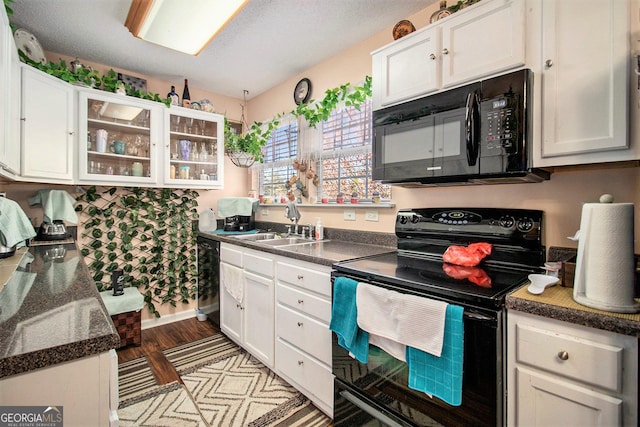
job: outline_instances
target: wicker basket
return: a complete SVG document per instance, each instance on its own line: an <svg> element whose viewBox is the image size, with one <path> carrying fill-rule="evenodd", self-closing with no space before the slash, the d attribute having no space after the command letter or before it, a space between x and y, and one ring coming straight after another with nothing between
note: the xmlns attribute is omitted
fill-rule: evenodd
<svg viewBox="0 0 640 427"><path fill-rule="evenodd" d="M121 340L120 344L120 348L133 344L138 346L141 345L141 311L132 311L110 316L116 328Z"/></svg>

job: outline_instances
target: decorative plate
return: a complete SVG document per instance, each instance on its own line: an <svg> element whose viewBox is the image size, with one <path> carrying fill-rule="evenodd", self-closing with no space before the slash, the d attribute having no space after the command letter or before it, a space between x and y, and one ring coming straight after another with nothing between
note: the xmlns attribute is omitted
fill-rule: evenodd
<svg viewBox="0 0 640 427"><path fill-rule="evenodd" d="M46 64L47 61L42 48L35 36L26 30L24 29L17 29L14 34L15 43L17 48L23 51L27 57L37 63Z"/></svg>
<svg viewBox="0 0 640 427"><path fill-rule="evenodd" d="M416 29L410 21L406 20L401 20L394 26L393 31L393 36L394 40L396 40L407 35L408 34L414 32Z"/></svg>

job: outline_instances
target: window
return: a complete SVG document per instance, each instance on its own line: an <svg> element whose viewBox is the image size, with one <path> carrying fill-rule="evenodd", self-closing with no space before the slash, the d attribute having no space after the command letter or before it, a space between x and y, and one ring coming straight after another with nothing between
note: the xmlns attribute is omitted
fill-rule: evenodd
<svg viewBox="0 0 640 427"><path fill-rule="evenodd" d="M382 200L389 200L391 196L391 187L372 180L372 103L368 99L360 108L346 107L334 110L328 119L315 129L309 128L303 118L300 126L296 118L291 117L282 120L279 128L272 132L272 136L264 148L264 163L258 166L260 173L260 194L277 202L288 193L291 187L289 181L293 175L299 177L298 184L304 184L303 197L310 193L309 199L302 202L313 202L321 199L324 195L335 201L339 193L349 199L355 191L359 200L371 200L375 191L379 193ZM294 168L294 159L312 165L311 176L317 174L319 181L318 186L312 185L312 180Z"/></svg>
<svg viewBox="0 0 640 427"><path fill-rule="evenodd" d="M391 199L391 187L372 180L372 110L371 103L369 99L358 108L352 107L346 107L340 110L335 110L330 117L322 126L322 149L319 155L322 166L318 167L321 171L322 193L327 195L331 199L335 199L340 192L346 197L351 197L354 192L359 199L371 199L374 191L379 192L382 199Z"/></svg>
<svg viewBox="0 0 640 427"><path fill-rule="evenodd" d="M298 124L294 120L293 122L281 125L279 128L273 131L270 139L263 149L264 155L264 164L262 168L261 181L261 194L267 197L276 198L284 197L287 192L286 185L289 180L296 172L293 168L292 159L297 157L298 153Z"/></svg>

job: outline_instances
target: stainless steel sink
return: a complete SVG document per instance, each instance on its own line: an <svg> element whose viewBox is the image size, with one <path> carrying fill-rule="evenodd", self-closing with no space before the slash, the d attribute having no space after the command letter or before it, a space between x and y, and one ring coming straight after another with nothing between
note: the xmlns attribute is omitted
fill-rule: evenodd
<svg viewBox="0 0 640 427"><path fill-rule="evenodd" d="M271 232L267 233L261 233L241 235L235 235L232 237L240 240L251 241L261 241L266 240L279 239L280 236L276 233Z"/></svg>
<svg viewBox="0 0 640 427"><path fill-rule="evenodd" d="M296 237L289 237L287 238L280 238L264 240L258 242L259 244L264 245L273 246L277 246L294 245L304 243L314 243L313 240Z"/></svg>

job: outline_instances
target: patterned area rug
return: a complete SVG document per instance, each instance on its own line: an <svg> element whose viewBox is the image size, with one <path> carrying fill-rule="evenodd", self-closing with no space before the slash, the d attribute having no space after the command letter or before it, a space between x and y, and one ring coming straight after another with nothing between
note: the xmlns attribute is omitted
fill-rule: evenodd
<svg viewBox="0 0 640 427"><path fill-rule="evenodd" d="M207 425L214 426L286 427L325 427L331 425L331 420L313 405L307 398L245 351L221 334L217 334L211 337L186 345L164 351L165 356L175 367Z"/></svg>
<svg viewBox="0 0 640 427"><path fill-rule="evenodd" d="M155 395L161 388L156 379L148 363L146 356L126 362L120 363L118 367L119 383L119 397L120 407L126 406L141 400L145 399L151 395Z"/></svg>
<svg viewBox="0 0 640 427"><path fill-rule="evenodd" d="M176 382L163 386L154 392L152 396L148 394L146 399L130 404L125 407L120 407L118 411L119 423L120 427L135 426L156 426L178 427L197 426L208 426L203 420L196 406L187 391L177 381Z"/></svg>
<svg viewBox="0 0 640 427"><path fill-rule="evenodd" d="M290 427L328 427L332 421L311 403L307 398L248 353L220 333L205 339L163 351L164 355L176 369L184 385L177 382L161 386L157 381L145 357L119 364L120 405L118 411L121 426L207 426Z"/></svg>

